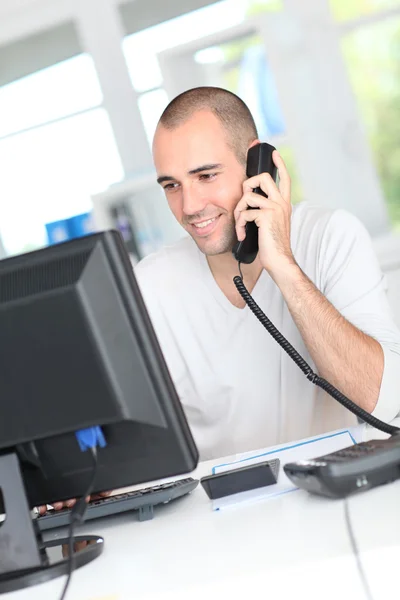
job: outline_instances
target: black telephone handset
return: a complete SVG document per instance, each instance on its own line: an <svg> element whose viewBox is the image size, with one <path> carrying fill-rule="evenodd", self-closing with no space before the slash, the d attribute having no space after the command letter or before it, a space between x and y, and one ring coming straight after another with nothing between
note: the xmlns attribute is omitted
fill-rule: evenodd
<svg viewBox="0 0 400 600"><path fill-rule="evenodd" d="M272 145L264 142L251 147L248 151L246 174L249 178L261 173L269 173L276 182L277 170L272 158L272 154L275 149ZM236 260L241 263L248 264L252 263L255 259L258 253L258 228L255 222L250 222L246 224L246 236L244 240L236 243L233 249L233 253ZM259 187L252 190L258 194L267 197L265 193Z"/></svg>

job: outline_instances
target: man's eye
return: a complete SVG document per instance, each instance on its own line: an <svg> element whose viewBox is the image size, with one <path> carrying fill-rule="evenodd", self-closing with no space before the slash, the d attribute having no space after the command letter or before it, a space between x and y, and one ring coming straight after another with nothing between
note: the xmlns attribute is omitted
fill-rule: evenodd
<svg viewBox="0 0 400 600"><path fill-rule="evenodd" d="M200 180L207 181L213 180L217 175L217 173L205 173L200 175Z"/></svg>
<svg viewBox="0 0 400 600"><path fill-rule="evenodd" d="M170 183L165 185L164 185L163 189L166 191L170 191L176 189L176 187L179 185L176 183Z"/></svg>

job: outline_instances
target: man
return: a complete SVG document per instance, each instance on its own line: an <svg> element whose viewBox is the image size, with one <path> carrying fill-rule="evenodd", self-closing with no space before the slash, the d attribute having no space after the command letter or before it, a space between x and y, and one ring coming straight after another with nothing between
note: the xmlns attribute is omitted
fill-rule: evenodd
<svg viewBox="0 0 400 600"><path fill-rule="evenodd" d="M290 200L290 179L279 152L273 154L279 174L279 188L267 173L246 180L245 168L247 148L259 142L254 121L246 105L236 96L225 90L205 87L187 91L173 100L164 111L157 126L153 146L154 163L172 213L189 235L174 245L145 258L136 268L136 275L167 363L203 460L292 440L355 423L355 417L321 390L312 385L246 307L233 282L238 266L231 251L235 241L244 239L246 221L255 221L259 229L259 254L254 263L242 266L244 283L264 312L317 372L363 408L384 420L391 420L400 410L400 335L392 320L386 298L382 276L367 233L358 220L343 210L332 211L305 203L292 208ZM258 186L268 195L267 199L251 192Z"/></svg>

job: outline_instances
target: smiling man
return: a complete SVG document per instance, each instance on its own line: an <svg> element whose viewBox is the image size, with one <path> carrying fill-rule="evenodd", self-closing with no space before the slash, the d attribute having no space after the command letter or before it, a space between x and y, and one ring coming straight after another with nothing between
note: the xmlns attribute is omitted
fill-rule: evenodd
<svg viewBox="0 0 400 600"><path fill-rule="evenodd" d="M248 147L259 142L254 121L247 107L237 96L219 88L196 88L173 99L161 117L154 137L153 152L158 181L163 188L172 213L189 235L174 245L144 259L136 268L136 275L173 379L203 459L241 452L307 436L354 423L356 418L321 390L313 386L265 330L245 305L232 281L239 269L231 251L236 239L243 239L246 221L254 220L259 228L259 254L252 264L243 266L244 283L264 312L318 373L366 410L384 420L391 420L400 410L400 335L392 320L386 298L383 280L368 234L357 219L343 210L333 211L303 203L292 209L290 198L290 179L281 156L275 151L274 160L279 172L279 188L266 173L246 181L245 168ZM252 193L260 185L268 199Z"/></svg>

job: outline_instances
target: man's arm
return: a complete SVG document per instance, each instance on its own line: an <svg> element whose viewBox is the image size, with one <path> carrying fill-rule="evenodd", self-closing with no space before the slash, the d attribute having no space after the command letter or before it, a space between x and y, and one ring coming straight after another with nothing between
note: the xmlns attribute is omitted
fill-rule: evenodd
<svg viewBox="0 0 400 600"><path fill-rule="evenodd" d="M336 211L326 228L317 259L320 266L319 290L307 277L296 262L292 252L290 241L291 218L290 179L282 159L275 151L274 162L278 168L280 180L279 189L269 174L262 174L245 181L243 185L244 194L235 211L236 230L239 241L244 238L246 221L255 221L259 229L259 255L261 263L281 290L292 316L321 375L361 407L384 420L393 419L400 409L400 334L392 319L386 297L381 274L368 234L358 220L342 211ZM260 186L268 197L264 198L251 191Z"/></svg>
<svg viewBox="0 0 400 600"><path fill-rule="evenodd" d="M382 348L379 342L361 331L344 318L314 285L296 264L292 263L275 275L275 281L280 289L295 323L317 368L319 374L366 411L373 412L378 399L384 366L384 357Z"/></svg>

